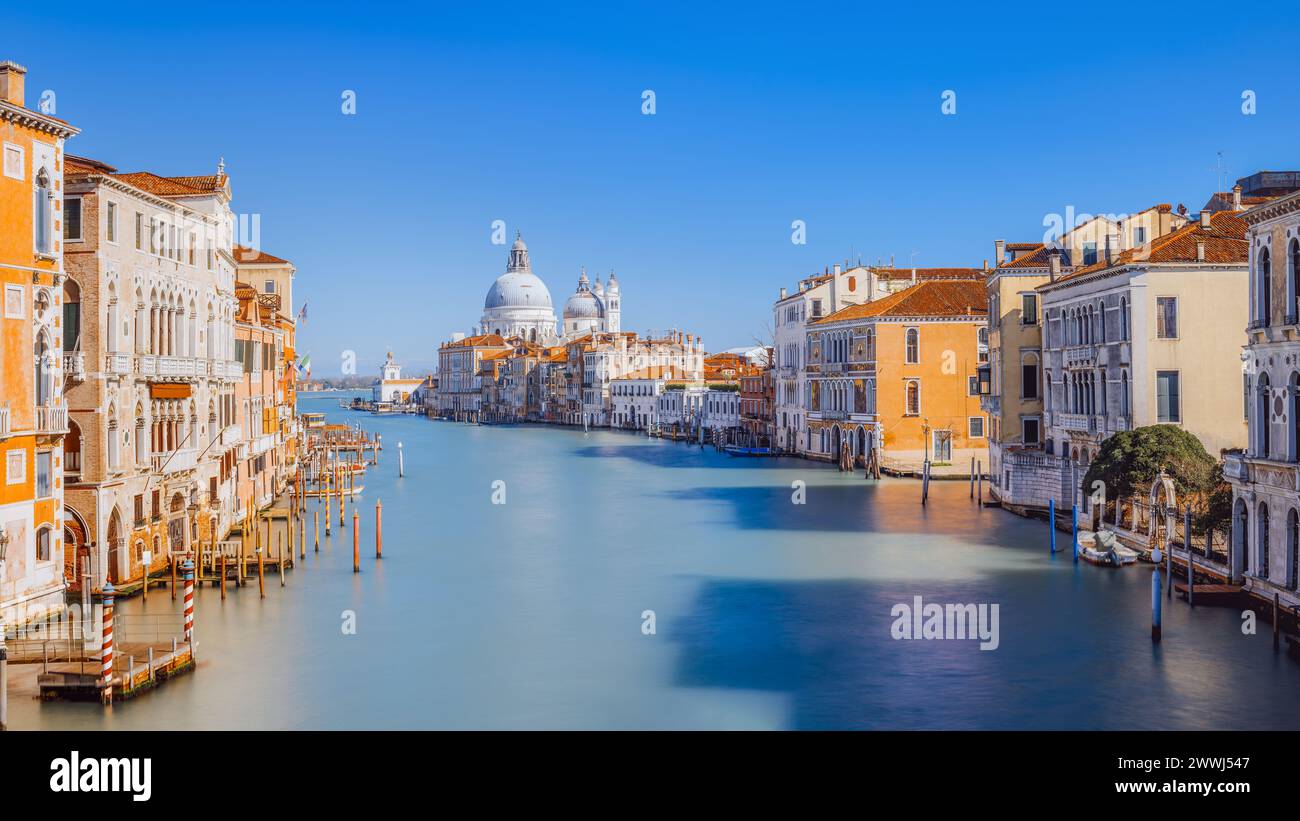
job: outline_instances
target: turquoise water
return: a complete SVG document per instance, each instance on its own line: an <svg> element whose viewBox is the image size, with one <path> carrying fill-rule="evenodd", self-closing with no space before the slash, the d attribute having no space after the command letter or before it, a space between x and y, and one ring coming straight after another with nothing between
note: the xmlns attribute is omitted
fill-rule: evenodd
<svg viewBox="0 0 1300 821"><path fill-rule="evenodd" d="M914 480L869 481L801 460L738 459L694 447L621 433L538 427L479 427L406 416L379 417L342 411L334 395L301 399L302 409L358 422L384 437L382 461L368 471L361 506L362 574L351 573L351 530L336 531L305 563L260 601L255 583L221 600L213 587L196 592L200 669L135 701L112 706L10 702L14 728L1300 728L1300 664L1272 652L1268 624L1255 636L1242 635L1238 612L1166 602L1163 643L1150 642L1150 566L1108 571L1048 555L1046 525L973 504L965 482L935 482L924 509ZM927 602L998 604L1000 646L983 652L975 641L892 640L892 607L919 595ZM375 499L384 505L384 560L373 560ZM175 608L166 594L150 597L149 613ZM806 482L806 505L792 504L795 481ZM397 442L404 443L406 477L397 478ZM355 612L356 635L343 634L345 611ZM642 633L645 610L655 613L655 634ZM492 504L496 481L505 481L505 504ZM145 610L137 598L123 606L128 614Z"/></svg>

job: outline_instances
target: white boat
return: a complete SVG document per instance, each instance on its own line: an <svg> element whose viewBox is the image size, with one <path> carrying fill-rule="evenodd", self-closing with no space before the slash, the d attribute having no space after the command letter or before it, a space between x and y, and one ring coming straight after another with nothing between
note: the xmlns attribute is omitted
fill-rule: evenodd
<svg viewBox="0 0 1300 821"><path fill-rule="evenodd" d="M1113 532L1103 530L1098 532L1081 531L1078 536L1080 558L1088 562L1099 566L1118 567L1135 564L1138 558L1138 552L1121 545Z"/></svg>

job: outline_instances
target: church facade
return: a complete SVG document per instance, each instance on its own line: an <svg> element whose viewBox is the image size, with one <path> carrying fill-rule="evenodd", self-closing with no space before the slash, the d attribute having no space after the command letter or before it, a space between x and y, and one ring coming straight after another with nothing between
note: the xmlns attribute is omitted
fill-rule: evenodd
<svg viewBox="0 0 1300 821"><path fill-rule="evenodd" d="M494 334L506 339L513 337L543 345L555 345L593 333L619 332L621 325L621 294L617 277L611 272L607 286L598 276L594 284L588 279L585 269L581 272L575 292L566 300L560 320L556 316L547 285L532 271L528 248L518 234L510 250L506 272L496 279L487 294L477 332L481 335Z"/></svg>

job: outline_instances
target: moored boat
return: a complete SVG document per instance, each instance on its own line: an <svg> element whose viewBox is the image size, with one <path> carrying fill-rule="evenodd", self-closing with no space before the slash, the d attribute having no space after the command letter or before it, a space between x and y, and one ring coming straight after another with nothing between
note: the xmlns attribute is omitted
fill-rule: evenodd
<svg viewBox="0 0 1300 821"><path fill-rule="evenodd" d="M1102 530L1095 533L1085 531L1078 533L1080 559L1095 565L1110 567L1118 567L1135 564L1138 558L1138 552L1123 546L1113 532Z"/></svg>

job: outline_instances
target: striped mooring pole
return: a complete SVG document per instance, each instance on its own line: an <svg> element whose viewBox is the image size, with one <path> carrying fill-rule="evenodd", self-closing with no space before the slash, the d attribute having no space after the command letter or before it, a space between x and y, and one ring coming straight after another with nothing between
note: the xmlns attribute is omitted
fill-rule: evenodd
<svg viewBox="0 0 1300 821"><path fill-rule="evenodd" d="M113 623L114 589L111 582L106 582L102 591L101 653L101 675L104 685L103 700L111 705L112 697L113 653Z"/></svg>
<svg viewBox="0 0 1300 821"><path fill-rule="evenodd" d="M183 604L184 610L184 635L187 642L193 645L194 597L194 561L188 557L183 564L184 592Z"/></svg>

